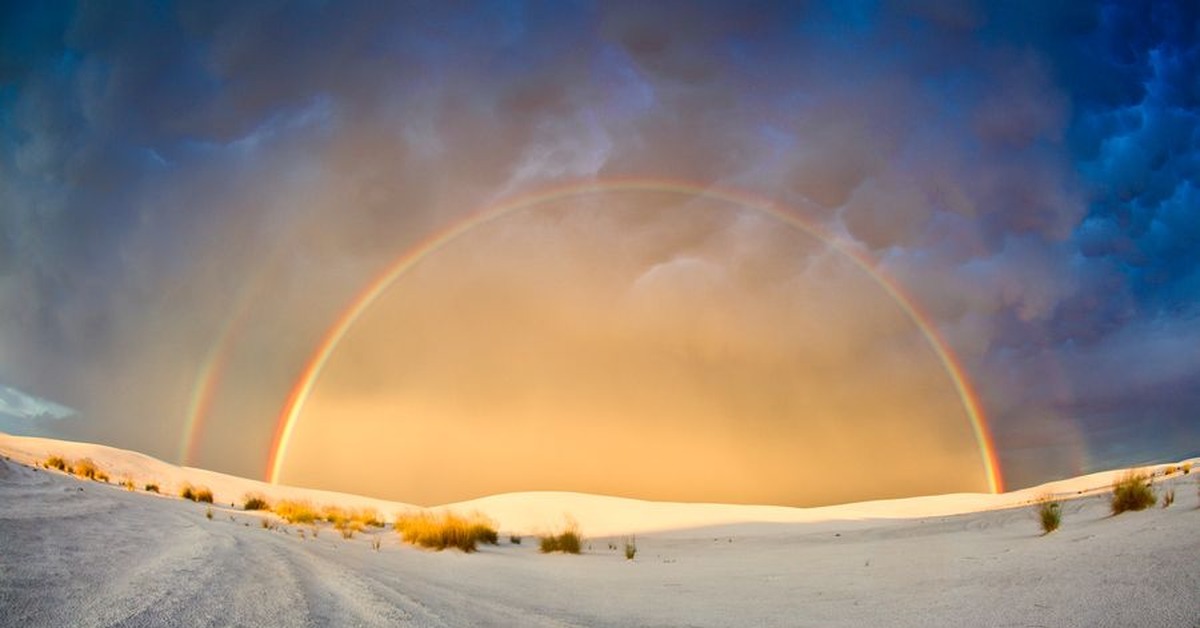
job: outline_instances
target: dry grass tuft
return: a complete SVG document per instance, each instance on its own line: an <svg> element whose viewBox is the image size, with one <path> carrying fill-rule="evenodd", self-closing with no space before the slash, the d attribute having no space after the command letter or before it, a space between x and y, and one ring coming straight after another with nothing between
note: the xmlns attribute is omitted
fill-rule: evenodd
<svg viewBox="0 0 1200 628"><path fill-rule="evenodd" d="M356 511L348 510L335 506L329 505L322 508L322 519L332 523L335 529L339 531L344 539L353 538L354 534L363 530L370 523L375 521L374 511L369 511L365 509Z"/></svg>
<svg viewBox="0 0 1200 628"><path fill-rule="evenodd" d="M1137 471L1129 471L1113 484L1113 495L1111 501L1111 510L1114 515L1129 511L1140 511L1154 505L1157 500L1149 482L1149 478L1145 473Z"/></svg>
<svg viewBox="0 0 1200 628"><path fill-rule="evenodd" d="M456 548L466 552L474 552L479 543L497 544L498 534L494 522L478 512L468 517L461 516L447 510L439 516L428 512L402 514L397 516L395 527L405 542L416 545L441 551L447 548Z"/></svg>
<svg viewBox="0 0 1200 628"><path fill-rule="evenodd" d="M543 553L559 552L577 554L581 553L582 543L582 537L579 532L577 523L570 521L562 532L539 537L539 549Z"/></svg>
<svg viewBox="0 0 1200 628"><path fill-rule="evenodd" d="M1184 463L1181 467L1182 471L1185 475L1190 473L1190 472L1192 468L1192 465L1189 461L1188 463Z"/></svg>
<svg viewBox="0 0 1200 628"><path fill-rule="evenodd" d="M148 483L144 485L144 489L146 492L159 493L159 488L157 484L152 483Z"/></svg>
<svg viewBox="0 0 1200 628"><path fill-rule="evenodd" d="M1061 504L1050 495L1045 495L1038 498L1036 507L1040 525L1044 534L1048 534L1054 531L1060 527L1061 519Z"/></svg>
<svg viewBox="0 0 1200 628"><path fill-rule="evenodd" d="M637 552L636 537L632 535L624 539L624 555L627 560L633 560Z"/></svg>
<svg viewBox="0 0 1200 628"><path fill-rule="evenodd" d="M206 487L200 486L201 487L194 486L189 483L185 483L181 486L179 494L181 498L197 502L203 502L212 504L214 500L212 491Z"/></svg>
<svg viewBox="0 0 1200 628"><path fill-rule="evenodd" d="M1175 493L1174 489L1167 489L1164 493L1162 499L1162 508L1166 508L1172 505L1175 499Z"/></svg>
<svg viewBox="0 0 1200 628"><path fill-rule="evenodd" d="M361 532L364 528L362 523L352 519L346 518L334 521L334 526L341 534L343 539L351 539L356 532Z"/></svg>
<svg viewBox="0 0 1200 628"><path fill-rule="evenodd" d="M337 526L340 522L344 526L347 522L351 522L360 530L366 527L381 527L385 526L380 518L376 509L370 507L355 509L344 509L337 506L329 505L322 508L321 518Z"/></svg>
<svg viewBox="0 0 1200 628"><path fill-rule="evenodd" d="M71 473L83 478L95 479L99 470L95 463L89 458L84 458L75 462L71 469Z"/></svg>
<svg viewBox="0 0 1200 628"><path fill-rule="evenodd" d="M317 521L319 517L317 512L310 502L298 500L283 500L276 503L272 510L278 515L290 523L295 524L300 523L311 524Z"/></svg>
<svg viewBox="0 0 1200 628"><path fill-rule="evenodd" d="M136 486L133 480L128 477L126 477L121 480L120 485L129 491L135 491Z"/></svg>
<svg viewBox="0 0 1200 628"><path fill-rule="evenodd" d="M321 508L320 513L320 519L332 523L347 519L348 517L347 513L340 507L332 505L326 505Z"/></svg>
<svg viewBox="0 0 1200 628"><path fill-rule="evenodd" d="M69 472L68 466L66 460L60 456L52 455L45 460L44 465L47 469L53 468L61 471L65 471Z"/></svg>
<svg viewBox="0 0 1200 628"><path fill-rule="evenodd" d="M244 497L243 509L247 511L266 510L270 510L270 505L262 494L255 494L247 493Z"/></svg>
<svg viewBox="0 0 1200 628"><path fill-rule="evenodd" d="M351 519L360 523L365 526L381 528L385 525L378 512L375 508L369 507L365 507L351 511L350 516Z"/></svg>

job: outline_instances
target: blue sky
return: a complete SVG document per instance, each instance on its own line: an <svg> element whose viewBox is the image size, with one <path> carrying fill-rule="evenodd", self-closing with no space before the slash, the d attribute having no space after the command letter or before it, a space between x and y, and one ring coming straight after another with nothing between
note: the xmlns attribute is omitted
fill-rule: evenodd
<svg viewBox="0 0 1200 628"><path fill-rule="evenodd" d="M174 457L198 370L241 302L249 302L227 388L214 407L214 429L232 444L208 464L252 475L271 436L274 414L319 333L379 266L444 223L496 198L567 181L632 176L667 177L743 189L805 211L808 218L862 245L928 312L964 364L985 403L1006 473L1016 486L1065 474L1200 451L1200 27L1196 6L1187 2L913 2L891 3L554 2L438 3L281 2L7 3L0 11L0 386L78 410L48 427L36 418L10 416L0 428L94 439Z"/></svg>

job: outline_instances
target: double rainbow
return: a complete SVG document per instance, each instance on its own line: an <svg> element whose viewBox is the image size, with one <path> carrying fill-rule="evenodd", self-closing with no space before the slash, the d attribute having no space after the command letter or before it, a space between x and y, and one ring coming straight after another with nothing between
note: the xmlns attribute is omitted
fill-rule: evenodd
<svg viewBox="0 0 1200 628"><path fill-rule="evenodd" d="M875 281L905 313L921 332L953 383L971 425L991 493L1002 492L1004 487L994 445L978 396L970 384L958 359L930 319L895 281L881 271L874 260L858 245L831 234L771 201L745 192L701 186L689 182L660 179L621 179L578 183L548 189L487 206L443 228L409 250L389 264L356 295L325 333L290 391L279 415L265 473L269 482L278 483L289 446L305 403L326 364L344 337L366 311L403 275L429 255L468 232L516 211L567 199L603 193L656 192L714 199L766 214L789 226L816 238L851 261Z"/></svg>

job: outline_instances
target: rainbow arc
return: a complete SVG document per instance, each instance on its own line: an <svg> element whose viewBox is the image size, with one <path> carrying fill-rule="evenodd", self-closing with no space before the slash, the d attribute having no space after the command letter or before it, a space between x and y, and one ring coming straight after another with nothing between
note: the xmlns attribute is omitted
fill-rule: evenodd
<svg viewBox="0 0 1200 628"><path fill-rule="evenodd" d="M289 393L278 417L265 472L268 481L278 483L302 411L325 366L344 338L359 320L398 279L432 253L478 227L498 220L514 212L564 200L605 193L636 192L670 193L723 201L738 207L766 214L825 243L829 248L850 260L878 284L917 327L937 357L952 382L971 425L990 490L995 493L1005 490L992 437L979 400L959 360L930 319L898 283L879 269L877 263L859 246L836 236L773 202L745 192L701 186L689 182L660 179L621 179L565 185L514 198L478 210L436 232L398 257L373 278L346 306L321 338Z"/></svg>

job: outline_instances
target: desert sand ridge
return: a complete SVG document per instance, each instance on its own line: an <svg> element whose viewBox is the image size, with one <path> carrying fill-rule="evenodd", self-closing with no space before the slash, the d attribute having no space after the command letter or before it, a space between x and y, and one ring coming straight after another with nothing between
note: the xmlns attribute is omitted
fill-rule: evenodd
<svg viewBox="0 0 1200 628"><path fill-rule="evenodd" d="M272 484L265 482L198 468L177 466L140 453L97 444L33 437L23 437L0 433L0 453L25 464L37 465L53 454L72 460L90 458L116 483L128 476L140 490L146 483L156 483L164 494L178 495L178 488L186 483L211 488L217 503L241 503L247 493L260 493L273 499L307 500L319 505L329 504L350 508L372 507L389 516L397 510L416 508L410 504L345 493Z"/></svg>
<svg viewBox="0 0 1200 628"><path fill-rule="evenodd" d="M1098 473L1001 495L964 494L877 501L809 509L654 502L563 492L510 493L445 506L459 510L480 509L497 520L503 531L552 529L568 514L578 521L586 540L581 556L539 554L536 538L517 543L503 533L497 545L482 545L476 554L425 551L405 544L391 527L371 527L345 539L326 523L267 525L274 516L227 505L249 491L308 499L316 505L373 505L386 517L409 505L353 495L280 486L170 464L136 453L95 445L0 435L0 497L0 627L79 626L595 626L616 628L638 626L1200 626L1200 496L1197 473L1158 474L1153 485L1158 496L1177 493L1174 505L1112 516L1107 485L1122 471ZM158 482L166 494L184 480L213 488L217 504L198 504L116 486L126 473L139 482ZM35 466L51 454L91 459L113 479L106 485ZM1061 495L1062 528L1043 536L1028 503L1045 492ZM637 557L626 561L615 535L636 533Z"/></svg>
<svg viewBox="0 0 1200 628"><path fill-rule="evenodd" d="M752 523L812 523L859 520L929 518L1016 507L1027 504L1043 495L1070 497L1106 491L1122 470L1111 470L1047 483L1042 485L1001 494L961 493L878 500L808 508L730 504L664 502L563 491L532 491L495 495L432 507L460 512L481 512L496 520L505 531L534 534L562 524L565 518L573 519L592 536L677 531ZM73 459L90 457L117 482L124 477L131 477L139 488L146 482L158 483L164 493L175 495L178 487L186 483L211 488L218 503L240 503L247 493L259 493L271 500L297 499L346 508L373 507L388 521L398 512L420 508L411 504L339 492L271 484L198 468L180 467L139 453L96 444L0 434L0 454L34 466L53 454ZM1160 472L1167 464L1145 466L1146 471Z"/></svg>

